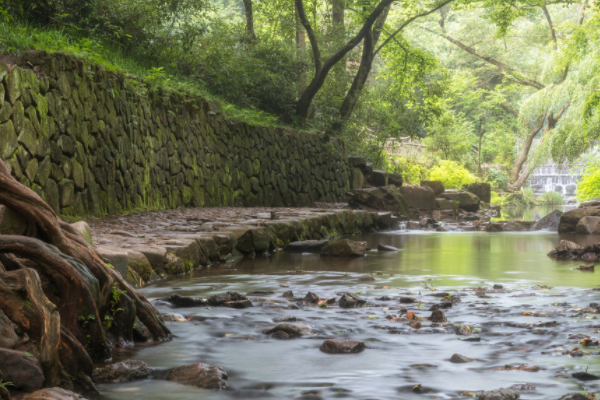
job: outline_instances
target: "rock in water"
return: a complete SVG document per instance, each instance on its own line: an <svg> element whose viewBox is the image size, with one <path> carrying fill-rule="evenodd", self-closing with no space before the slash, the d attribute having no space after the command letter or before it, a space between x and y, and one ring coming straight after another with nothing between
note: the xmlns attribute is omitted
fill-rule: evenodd
<svg viewBox="0 0 600 400"><path fill-rule="evenodd" d="M339 301L339 306L342 308L351 308L364 306L366 304L366 300L362 299L358 296L356 294L349 292L345 292L341 297Z"/></svg>
<svg viewBox="0 0 600 400"><path fill-rule="evenodd" d="M441 310L434 310L429 318L430 321L436 323L446 322L446 318L444 312Z"/></svg>
<svg viewBox="0 0 600 400"><path fill-rule="evenodd" d="M248 300L246 296L236 292L227 291L229 292L214 295L208 298L208 303L213 306L219 306L223 305L227 302L231 302L244 300Z"/></svg>
<svg viewBox="0 0 600 400"><path fill-rule="evenodd" d="M468 192L453 190L449 190L439 196L441 197L454 202L458 202L458 207L466 211L471 212L478 212L480 205L480 200L477 196L472 193Z"/></svg>
<svg viewBox="0 0 600 400"><path fill-rule="evenodd" d="M297 336L310 335L314 333L314 331L312 327L306 324L297 322L295 323L283 323L279 324L273 328L263 331L264 334L271 334L280 331L284 332L291 336Z"/></svg>
<svg viewBox="0 0 600 400"><path fill-rule="evenodd" d="M589 264L585 264L577 267L577 269L585 271L594 271L595 267L595 265Z"/></svg>
<svg viewBox="0 0 600 400"><path fill-rule="evenodd" d="M308 240L306 241L301 241L293 242L287 245L283 250L287 252L306 253L318 253L330 242L327 240Z"/></svg>
<svg viewBox="0 0 600 400"><path fill-rule="evenodd" d="M364 343L360 341L344 340L329 339L324 341L320 347L320 351L329 354L341 354L358 353L363 351L366 347Z"/></svg>
<svg viewBox="0 0 600 400"><path fill-rule="evenodd" d="M450 359L450 362L455 363L468 363L474 360L464 356L457 353L455 353L455 355L454 353Z"/></svg>
<svg viewBox="0 0 600 400"><path fill-rule="evenodd" d="M563 212L559 210L555 210L550 213L538 221L532 226L532 230L545 230L558 231L558 227L560 222L561 215L562 217Z"/></svg>
<svg viewBox="0 0 600 400"><path fill-rule="evenodd" d="M579 393L572 393L563 396L558 399L559 400L590 400L590 397L585 396Z"/></svg>
<svg viewBox="0 0 600 400"><path fill-rule="evenodd" d="M352 241L348 239L341 239L329 243L328 245L323 248L320 254L323 257L361 257L366 254L367 244L366 242L360 242Z"/></svg>
<svg viewBox="0 0 600 400"><path fill-rule="evenodd" d="M580 380L586 381L599 380L600 378L600 376L593 375L586 372L577 372L572 374L573 377Z"/></svg>
<svg viewBox="0 0 600 400"><path fill-rule="evenodd" d="M516 400L520 398L520 394L516 391L512 389L501 388L489 391L485 391L477 396L478 400Z"/></svg>
<svg viewBox="0 0 600 400"><path fill-rule="evenodd" d="M27 392L31 392L42 388L44 383L45 377L39 360L35 357L27 356L25 352L0 348L0 371L2 371L1 379L6 382L12 382L18 388Z"/></svg>
<svg viewBox="0 0 600 400"><path fill-rule="evenodd" d="M600 234L600 217L596 216L587 216L579 220L575 228L575 232L577 233L594 235L596 234Z"/></svg>
<svg viewBox="0 0 600 400"><path fill-rule="evenodd" d="M61 388L56 387L54 388L47 388L25 395L21 400L86 400L84 397L78 394Z"/></svg>
<svg viewBox="0 0 600 400"><path fill-rule="evenodd" d="M170 371L166 378L167 381L171 381L186 385L200 387L205 389L220 390L227 389L227 385L228 375L222 367L209 365L204 363L196 363L176 368Z"/></svg>
<svg viewBox="0 0 600 400"><path fill-rule="evenodd" d="M164 299L166 301L172 304L177 307L186 307L207 306L208 302L204 299L193 297L186 296L182 296L176 293Z"/></svg>
<svg viewBox="0 0 600 400"><path fill-rule="evenodd" d="M319 296L309 291L303 299L304 302L314 304L318 303L320 299Z"/></svg>
<svg viewBox="0 0 600 400"><path fill-rule="evenodd" d="M383 252L391 252L398 251L398 249L390 245L378 244L378 251Z"/></svg>
<svg viewBox="0 0 600 400"><path fill-rule="evenodd" d="M92 380L97 383L117 383L126 382L134 380L147 379L153 375L153 369L149 368L146 363L138 360L127 360L113 364L103 367L95 369L92 376Z"/></svg>

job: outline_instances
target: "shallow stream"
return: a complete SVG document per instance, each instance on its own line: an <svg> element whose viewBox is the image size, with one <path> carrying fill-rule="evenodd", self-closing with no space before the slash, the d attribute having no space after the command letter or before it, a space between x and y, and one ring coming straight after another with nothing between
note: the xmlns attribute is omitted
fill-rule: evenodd
<svg viewBox="0 0 600 400"><path fill-rule="evenodd" d="M141 290L162 312L180 314L191 320L184 322L166 322L176 337L173 341L158 345L150 344L114 351L114 361L132 358L144 361L157 370L155 379L115 385L98 385L104 399L212 399L373 399L470 398L474 392L527 383L536 388L521 392L521 399L556 399L569 392L600 391L600 381L582 382L571 377L571 372L586 371L600 375L600 359L597 348L583 348L579 343L583 337L600 338L600 321L589 305L600 300L600 292L591 290L600 284L594 274L573 269L578 263L554 261L545 255L559 242L558 234L549 232L503 233L467 232L462 233L398 231L357 237L376 249L379 242L397 247L399 252L370 251L366 257L358 259L323 259L316 255L277 253L206 268L185 276L159 282ZM222 366L229 374L229 391L215 392L163 381L168 369L196 362ZM182 295L205 297L225 291L249 292L255 290L268 290L276 292L270 296L251 297L255 307L239 310L220 307L175 308L159 300L176 292ZM288 308L294 303L280 296L289 289L299 299L310 291L325 299L338 296L341 291L352 291L370 302L368 307L350 309L301 305L297 309ZM406 317L400 318L401 308L425 318L431 315L430 306L441 301L435 295L446 291L462 299L445 311L447 324L433 325L426 318L418 330L409 327ZM273 339L261 332L276 325L273 319L291 315L315 328L316 335L288 340ZM326 338L362 340L368 348L360 354L329 355L319 351L319 347ZM466 341L453 330L462 324L469 325L481 341ZM540 372L502 370L505 365L517 366L524 363L540 366ZM587 354L580 358L561 354L561 349L570 350L579 346ZM457 364L448 361L455 352L475 360L469 363ZM474 288L486 287L490 290L495 283L506 289L478 296ZM600 238L570 237L581 244L597 242ZM421 303L399 304L400 296L416 298ZM364 283L358 279L371 274L376 280ZM422 395L410 391L418 384L422 385ZM389 301L376 300L383 296L391 297Z"/></svg>

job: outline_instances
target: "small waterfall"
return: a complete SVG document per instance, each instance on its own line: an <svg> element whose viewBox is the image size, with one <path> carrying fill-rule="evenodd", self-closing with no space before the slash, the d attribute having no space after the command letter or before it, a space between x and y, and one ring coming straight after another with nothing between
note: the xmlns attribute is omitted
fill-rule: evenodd
<svg viewBox="0 0 600 400"><path fill-rule="evenodd" d="M407 224L404 222L400 222L398 228L399 230L404 231L406 230Z"/></svg>
<svg viewBox="0 0 600 400"><path fill-rule="evenodd" d="M573 168L567 165L550 164L536 168L527 181L529 187L538 195L547 192L554 191L562 194L567 200L574 197L577 189L577 185L581 178L581 171L577 167L573 173Z"/></svg>

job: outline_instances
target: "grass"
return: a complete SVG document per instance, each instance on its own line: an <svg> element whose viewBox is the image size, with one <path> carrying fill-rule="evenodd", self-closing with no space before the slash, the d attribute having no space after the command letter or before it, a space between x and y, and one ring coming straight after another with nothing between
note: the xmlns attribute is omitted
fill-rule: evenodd
<svg viewBox="0 0 600 400"><path fill-rule="evenodd" d="M51 52L60 52L101 65L110 71L128 76L134 79L138 77L155 87L159 87L168 93L176 93L195 97L199 96L220 101L226 118L231 120L240 121L255 125L278 126L284 125L278 117L257 109L243 109L229 103L210 93L197 81L188 77L169 73L160 66L144 64L129 56L119 49L102 42L73 34L64 29L50 28L38 28L26 24L0 20L0 54L11 55L18 55L24 51L33 49Z"/></svg>

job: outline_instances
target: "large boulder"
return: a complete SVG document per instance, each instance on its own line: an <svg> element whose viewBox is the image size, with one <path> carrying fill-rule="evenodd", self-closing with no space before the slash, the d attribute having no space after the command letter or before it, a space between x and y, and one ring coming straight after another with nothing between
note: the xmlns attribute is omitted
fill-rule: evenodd
<svg viewBox="0 0 600 400"><path fill-rule="evenodd" d="M44 383L45 378L39 359L31 356L25 352L0 348L0 371L2 371L1 379L6 382L11 382L19 389L28 392L32 392L42 388Z"/></svg>
<svg viewBox="0 0 600 400"><path fill-rule="evenodd" d="M385 171L374 170L372 173L370 182L373 186L380 187L387 186L388 184L388 173L389 172Z"/></svg>
<svg viewBox="0 0 600 400"><path fill-rule="evenodd" d="M434 192L436 196L438 196L443 193L444 193L445 189L443 183L440 181L435 181L423 180L420 182L420 186L426 187L430 187Z"/></svg>
<svg viewBox="0 0 600 400"><path fill-rule="evenodd" d="M118 383L150 378L153 374L153 371L145 362L137 360L126 360L124 361L108 365L104 367L97 368L93 371L92 380L97 383Z"/></svg>
<svg viewBox="0 0 600 400"><path fill-rule="evenodd" d="M536 222L532 227L532 230L546 230L557 231L560 221L561 215L562 217L563 212L559 210L555 210L550 213Z"/></svg>
<svg viewBox="0 0 600 400"><path fill-rule="evenodd" d="M367 246L367 242L360 242L354 241L347 239L340 239L331 242L322 249L320 255L323 257L361 257L366 254Z"/></svg>
<svg viewBox="0 0 600 400"><path fill-rule="evenodd" d="M489 183L481 182L474 182L476 183L467 184L463 185L462 189L475 195L482 201L489 203L491 202L491 186Z"/></svg>
<svg viewBox="0 0 600 400"><path fill-rule="evenodd" d="M596 199L591 200L580 203L579 208L595 207L600 206L600 198L596 198Z"/></svg>
<svg viewBox="0 0 600 400"><path fill-rule="evenodd" d="M412 215L409 209L409 205L401 192L402 188L398 188L394 186L386 186L384 187L359 189L350 191L346 193L349 204L353 207L369 210L387 211L400 213L409 217Z"/></svg>
<svg viewBox="0 0 600 400"><path fill-rule="evenodd" d="M167 381L171 381L186 385L200 387L205 389L218 390L227 389L227 385L228 375L222 367L209 365L204 363L196 363L176 368L170 371L166 378Z"/></svg>
<svg viewBox="0 0 600 400"><path fill-rule="evenodd" d="M596 216L586 216L581 219L577 224L575 229L576 233L587 234L600 234L600 217Z"/></svg>
<svg viewBox="0 0 600 400"><path fill-rule="evenodd" d="M558 228L558 233L573 233L576 231L576 227L579 221L583 218L589 216L593 216L600 217L600 206L596 206L594 207L578 208L564 212L561 216Z"/></svg>
<svg viewBox="0 0 600 400"><path fill-rule="evenodd" d="M52 388L47 388L28 394L21 398L23 400L86 400L84 397L78 394L58 387Z"/></svg>
<svg viewBox="0 0 600 400"><path fill-rule="evenodd" d="M440 197L449 200L453 201L460 208L466 211L475 212L479 210L480 200L477 196L472 193L464 191L452 190L449 190L440 195Z"/></svg>
<svg viewBox="0 0 600 400"><path fill-rule="evenodd" d="M403 196L408 204L411 208L420 209L435 209L436 206L435 199L436 198L434 190L429 187L418 186L414 185L401 186L400 191Z"/></svg>
<svg viewBox="0 0 600 400"><path fill-rule="evenodd" d="M436 207L441 210L443 211L448 210L455 210L458 208L455 202L452 201L444 198L436 198Z"/></svg>

